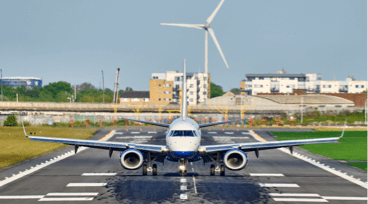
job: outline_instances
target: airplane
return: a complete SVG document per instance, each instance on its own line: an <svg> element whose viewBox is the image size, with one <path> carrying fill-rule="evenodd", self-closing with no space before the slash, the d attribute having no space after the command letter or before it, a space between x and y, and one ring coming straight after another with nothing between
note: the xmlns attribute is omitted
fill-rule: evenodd
<svg viewBox="0 0 368 204"><path fill-rule="evenodd" d="M244 169L248 163L247 152L255 152L258 159L259 151L284 147L288 147L293 154L293 147L307 144L328 143L334 143L343 137L345 128L340 137L336 137L313 139L290 140L282 141L260 142L239 143L215 145L201 145L201 128L243 120L245 119L216 122L204 124L199 124L188 116L187 102L183 102L181 117L174 120L171 124L167 124L123 118L122 119L169 128L166 134L166 145L140 144L109 141L86 140L33 136L27 135L23 124L25 136L34 141L61 143L75 146L75 153L80 146L109 150L110 159L113 151L121 151L119 159L120 163L124 169L131 170L135 170L142 167L142 174L145 176L148 172L152 172L153 177L157 175L157 164L152 164L153 161L164 164L165 160L179 162L179 174L183 176L187 176L187 169L186 167L189 162L196 162L201 160L205 163L214 162L210 167L210 175L213 176L219 172L221 176L225 176L225 166L228 170L237 171ZM185 99L187 94L186 75L186 66L184 61L183 84L183 98Z"/></svg>

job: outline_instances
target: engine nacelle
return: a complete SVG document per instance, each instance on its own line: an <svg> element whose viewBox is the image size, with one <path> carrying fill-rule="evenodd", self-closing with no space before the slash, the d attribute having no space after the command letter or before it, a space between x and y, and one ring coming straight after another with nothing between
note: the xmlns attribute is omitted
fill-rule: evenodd
<svg viewBox="0 0 368 204"><path fill-rule="evenodd" d="M223 161L226 167L231 170L240 170L244 168L245 168L248 163L248 159L247 154L242 151L238 149L234 149L226 152L224 156Z"/></svg>
<svg viewBox="0 0 368 204"><path fill-rule="evenodd" d="M123 167L130 170L134 170L139 168L142 166L144 159L143 155L139 150L133 149L128 149L121 153L120 158L120 162Z"/></svg>

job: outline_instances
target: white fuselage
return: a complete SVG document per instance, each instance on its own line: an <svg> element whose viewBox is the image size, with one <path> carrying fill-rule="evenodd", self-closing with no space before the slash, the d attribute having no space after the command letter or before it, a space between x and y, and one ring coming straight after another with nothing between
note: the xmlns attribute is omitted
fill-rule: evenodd
<svg viewBox="0 0 368 204"><path fill-rule="evenodd" d="M201 135L198 124L192 119L188 117L186 117L184 122L182 118L175 119L170 126L168 131L166 135L167 146L169 150L169 154L174 158L181 159L189 159L195 156L200 146Z"/></svg>

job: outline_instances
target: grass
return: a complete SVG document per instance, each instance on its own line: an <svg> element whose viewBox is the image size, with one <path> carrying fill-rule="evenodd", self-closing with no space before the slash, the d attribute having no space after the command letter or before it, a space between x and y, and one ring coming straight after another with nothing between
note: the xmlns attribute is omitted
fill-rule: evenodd
<svg viewBox="0 0 368 204"><path fill-rule="evenodd" d="M31 141L25 137L22 127L0 127L0 169L46 153L60 148L65 146L67 146L63 144L42 142ZM36 126L26 128L28 135L31 131L33 134L31 135L42 136L58 137L65 138L86 139L90 138L98 129L81 129L59 128Z"/></svg>
<svg viewBox="0 0 368 204"><path fill-rule="evenodd" d="M346 131L343 138L339 140L339 143L330 143L318 144L304 145L300 147L309 151L313 153L325 156L337 160L354 160L367 161L367 131ZM342 132L336 131L337 132L329 131L323 132L272 132L273 135L275 135L277 140L305 139L315 138L336 137L340 136Z"/></svg>
<svg viewBox="0 0 368 204"><path fill-rule="evenodd" d="M346 164L360 168L366 171L367 171L367 163L359 162L350 162L346 163Z"/></svg>

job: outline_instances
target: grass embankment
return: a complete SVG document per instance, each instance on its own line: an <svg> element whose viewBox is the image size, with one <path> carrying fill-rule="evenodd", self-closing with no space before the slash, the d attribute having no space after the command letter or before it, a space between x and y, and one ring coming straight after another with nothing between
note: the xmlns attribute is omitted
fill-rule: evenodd
<svg viewBox="0 0 368 204"><path fill-rule="evenodd" d="M52 143L31 141L25 137L22 127L0 127L0 169L46 153L61 148L67 145L56 143ZM64 128L42 127L32 126L34 127L26 127L27 134L33 133L32 136L45 136L65 138L84 139L90 138L98 129L68 129Z"/></svg>
<svg viewBox="0 0 368 204"><path fill-rule="evenodd" d="M339 143L334 143L314 144L299 146L313 153L321 155L337 160L354 160L367 161L367 131L345 131L343 138L339 140ZM277 140L308 139L315 138L338 137L342 134L340 131L328 131L324 132L272 132L273 135L275 135ZM347 163L347 164L361 168L367 171L367 162L361 163Z"/></svg>

